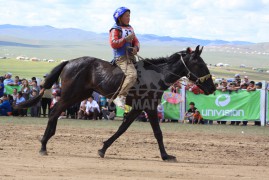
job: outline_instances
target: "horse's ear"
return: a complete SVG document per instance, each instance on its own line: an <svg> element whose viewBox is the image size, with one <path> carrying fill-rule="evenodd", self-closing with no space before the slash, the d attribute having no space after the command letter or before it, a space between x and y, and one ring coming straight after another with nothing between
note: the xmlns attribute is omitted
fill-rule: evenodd
<svg viewBox="0 0 269 180"><path fill-rule="evenodd" d="M203 45L201 49L199 52L199 56L200 56L203 50L203 46L204 47Z"/></svg>
<svg viewBox="0 0 269 180"><path fill-rule="evenodd" d="M199 51L200 45L198 45L195 50L195 54L198 55L199 55Z"/></svg>

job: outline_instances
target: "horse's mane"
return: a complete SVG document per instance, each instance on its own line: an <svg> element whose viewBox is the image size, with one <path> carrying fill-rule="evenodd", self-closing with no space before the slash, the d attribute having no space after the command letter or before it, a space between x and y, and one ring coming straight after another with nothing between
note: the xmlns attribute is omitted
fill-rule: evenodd
<svg viewBox="0 0 269 180"><path fill-rule="evenodd" d="M148 66L153 64L156 65L164 64L168 63L168 58L170 57L166 56L168 57L151 58L146 58L140 61L143 61L145 66ZM184 51L180 51L173 54L173 55L176 54L181 54L183 57L186 56L187 53L186 50L182 50Z"/></svg>
<svg viewBox="0 0 269 180"><path fill-rule="evenodd" d="M141 60L144 64L146 66L153 65L151 64L157 65L167 63L168 59L168 57L161 57L157 58L146 58L142 60Z"/></svg>

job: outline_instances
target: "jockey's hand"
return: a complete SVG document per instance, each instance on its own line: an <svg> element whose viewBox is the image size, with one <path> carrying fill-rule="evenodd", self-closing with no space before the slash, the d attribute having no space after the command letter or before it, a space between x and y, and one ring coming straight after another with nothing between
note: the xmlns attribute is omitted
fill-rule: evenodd
<svg viewBox="0 0 269 180"><path fill-rule="evenodd" d="M133 40L135 36L135 34L133 33L125 37L126 42L127 42L131 43Z"/></svg>
<svg viewBox="0 0 269 180"><path fill-rule="evenodd" d="M136 46L132 48L132 55L136 55L138 51L138 48Z"/></svg>

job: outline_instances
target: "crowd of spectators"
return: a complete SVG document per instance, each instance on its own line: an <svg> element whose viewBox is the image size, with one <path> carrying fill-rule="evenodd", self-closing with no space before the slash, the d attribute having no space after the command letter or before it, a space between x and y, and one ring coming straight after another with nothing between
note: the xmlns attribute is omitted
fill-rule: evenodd
<svg viewBox="0 0 269 180"><path fill-rule="evenodd" d="M44 82L34 76L29 81L26 79L21 79L16 75L13 81L11 72L4 75L6 76L0 77L0 116L18 116L45 117L50 114L51 111L55 104L59 101L61 94L61 88L59 83L55 83L52 88L44 91L41 101L32 107L27 109L13 109L12 106L23 102L38 95ZM92 119L96 120L100 119L113 120L116 115L116 107L114 103L109 104L107 99L95 92L94 92L92 96L79 103L73 105L60 115L60 119L64 117L78 119ZM234 78L230 79L214 79L216 88L219 91L232 93L242 89L248 91L254 91L263 87L261 82L256 83L249 80L248 76L244 76L242 80L239 74L236 74ZM197 124L212 123L212 121L204 120L198 109L195 106L195 102L190 102L190 107L185 114L185 118L192 124ZM195 94L202 94L204 93L195 83L189 82L184 86L186 90L191 91ZM159 122L174 121L178 122L180 120L170 119L164 119L164 108L162 104L157 107ZM170 91L178 94L183 86L181 81L178 81L170 87ZM142 112L137 119L144 122L148 121L146 112ZM13 86L13 92L8 94L5 91L5 86ZM230 125L239 125L241 121L231 121ZM126 116L130 110L130 107L126 106L124 116ZM226 121L217 121L218 124L226 124ZM247 125L248 121L243 121L241 125ZM255 125L260 125L260 121L255 121ZM42 77L45 79L48 74L46 74Z"/></svg>
<svg viewBox="0 0 269 180"><path fill-rule="evenodd" d="M36 104L30 108L26 109L13 109L13 106L23 102L38 95L44 83L44 80L42 81L33 76L29 81L26 79L20 79L17 75L13 81L11 73L7 73L2 77L0 77L0 116L18 116L22 117L26 116L35 117L45 117L50 114L51 111L55 104L60 100L61 96L61 88L59 83L54 84L51 89L46 89L42 97L41 101ZM84 119L92 119L97 120L99 119L114 120L116 113L116 107L114 103L109 104L107 99L103 96L99 95L98 93L94 92L92 96L85 100L80 103L75 104L69 107L66 111L62 113L59 119L63 118ZM5 87L6 86L12 87L13 91L12 93L7 93ZM46 74L42 77L45 79L48 74Z"/></svg>

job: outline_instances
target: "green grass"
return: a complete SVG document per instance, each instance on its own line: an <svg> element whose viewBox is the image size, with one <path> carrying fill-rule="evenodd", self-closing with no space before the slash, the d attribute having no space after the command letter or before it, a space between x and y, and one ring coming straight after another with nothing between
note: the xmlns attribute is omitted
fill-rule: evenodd
<svg viewBox="0 0 269 180"><path fill-rule="evenodd" d="M161 127L164 133L193 133L214 134L241 135L250 135L269 136L268 127L246 126L240 126L218 125L217 124L211 125L197 125L174 123L161 123ZM84 120L63 119L59 120L58 127L76 128L80 128L93 129L91 128L100 129L110 129L115 132L118 128L122 122L121 120L108 121L104 120L100 121ZM25 117L21 118L15 117L1 117L0 124L2 126L6 125L19 126L35 126L44 127L44 131L48 120L47 118L35 118ZM131 126L129 130L131 131L152 132L151 125L147 122L135 122ZM241 132L244 131L244 134Z"/></svg>
<svg viewBox="0 0 269 180"><path fill-rule="evenodd" d="M5 73L10 72L13 74L13 79L17 74L22 80L22 78L26 78L29 79L34 76L36 77L43 78L43 76L45 73L49 73L53 67L54 67L59 63L55 62L56 63L41 62L23 61L11 59L7 59L5 60L0 60L0 75L4 75Z"/></svg>

